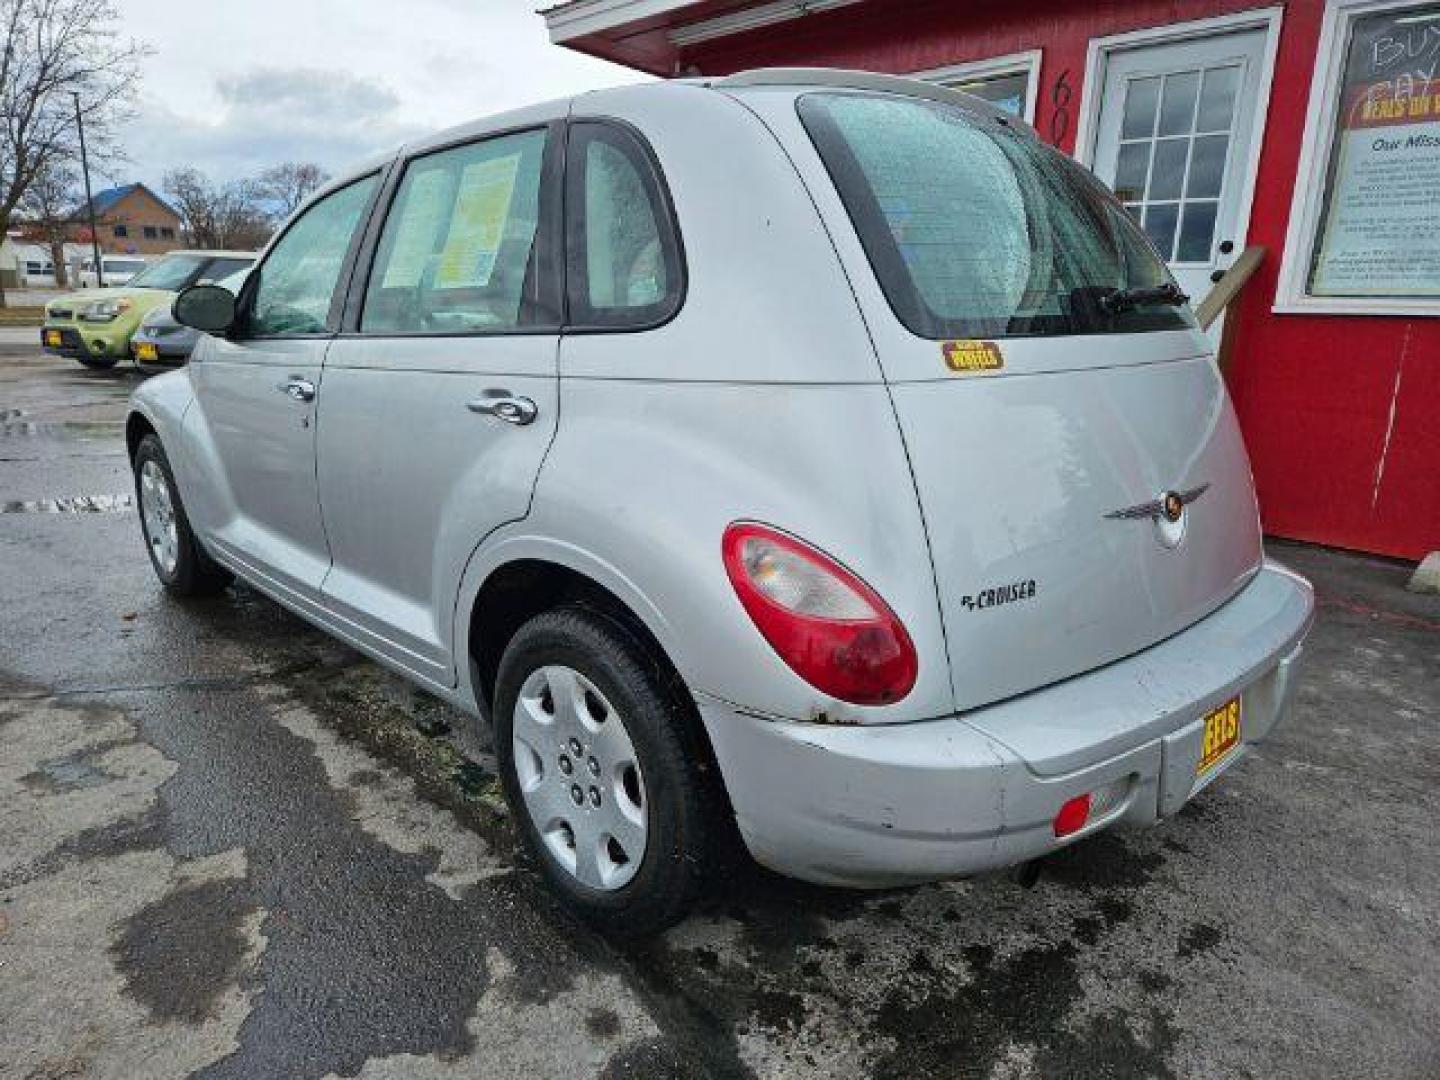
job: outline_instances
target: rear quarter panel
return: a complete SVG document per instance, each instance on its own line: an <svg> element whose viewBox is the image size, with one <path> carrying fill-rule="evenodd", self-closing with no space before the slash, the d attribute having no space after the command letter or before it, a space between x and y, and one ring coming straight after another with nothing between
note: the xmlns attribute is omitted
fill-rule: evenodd
<svg viewBox="0 0 1440 1080"><path fill-rule="evenodd" d="M544 550L611 587L647 622L691 688L764 716L862 722L915 719L946 714L952 705L936 594L916 495L890 400L862 319L832 245L786 155L754 116L723 95L692 86L590 94L575 101L574 116L621 117L651 141L676 207L689 276L685 303L670 323L642 332L568 335L561 340L560 429L541 473L529 519L495 537L478 558L476 578L509 554ZM722 566L721 539L727 524L742 519L763 521L798 535L849 567L883 596L907 626L921 657L918 684L902 702L878 709L843 705L808 686L779 660L739 604Z"/></svg>

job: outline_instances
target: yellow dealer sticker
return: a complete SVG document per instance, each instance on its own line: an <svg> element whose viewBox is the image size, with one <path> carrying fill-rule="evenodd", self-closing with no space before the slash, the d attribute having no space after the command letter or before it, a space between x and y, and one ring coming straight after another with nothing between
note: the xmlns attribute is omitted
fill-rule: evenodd
<svg viewBox="0 0 1440 1080"><path fill-rule="evenodd" d="M1003 357L998 345L993 341L967 340L942 341L941 348L945 364L952 371L965 373L991 371L1003 368Z"/></svg>

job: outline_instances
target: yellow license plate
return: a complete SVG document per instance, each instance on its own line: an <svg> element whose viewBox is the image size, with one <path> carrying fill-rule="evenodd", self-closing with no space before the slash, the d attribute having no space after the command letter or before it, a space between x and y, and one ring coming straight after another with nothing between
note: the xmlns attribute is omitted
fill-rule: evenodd
<svg viewBox="0 0 1440 1080"><path fill-rule="evenodd" d="M137 343L135 347L135 354L137 359L141 360L152 361L158 359L158 351L156 345L149 343Z"/></svg>
<svg viewBox="0 0 1440 1080"><path fill-rule="evenodd" d="M56 330L49 330L45 332L45 344L48 346L58 347L62 345L62 336L60 331Z"/></svg>
<svg viewBox="0 0 1440 1080"><path fill-rule="evenodd" d="M1196 768L1196 776L1205 774L1228 755L1239 745L1241 729L1241 700L1238 696L1205 715L1201 755Z"/></svg>

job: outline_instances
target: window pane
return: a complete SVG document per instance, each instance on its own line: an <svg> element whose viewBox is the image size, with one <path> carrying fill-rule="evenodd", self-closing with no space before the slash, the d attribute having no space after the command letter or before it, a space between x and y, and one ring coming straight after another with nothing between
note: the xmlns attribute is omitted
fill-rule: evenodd
<svg viewBox="0 0 1440 1080"><path fill-rule="evenodd" d="M129 286L162 289L177 291L193 283L209 260L204 255L169 255L157 262L149 264L129 282ZM86 260L85 270L94 270L93 260ZM109 269L111 262L102 257L102 267Z"/></svg>
<svg viewBox="0 0 1440 1080"><path fill-rule="evenodd" d="M1199 72L1184 72L1166 76L1157 134L1161 136L1187 134L1191 131L1199 83Z"/></svg>
<svg viewBox="0 0 1440 1080"><path fill-rule="evenodd" d="M1029 77L1024 73L992 76L985 78L962 80L949 84L953 88L979 97L1013 115L1022 115L1025 108Z"/></svg>
<svg viewBox="0 0 1440 1080"><path fill-rule="evenodd" d="M263 264L248 327L251 334L312 333L323 332L346 252L362 214L371 197L378 177L372 176L356 182L322 199L307 211L282 237Z"/></svg>
<svg viewBox="0 0 1440 1080"><path fill-rule="evenodd" d="M1330 91L1343 106L1326 118L1329 155L1312 174L1296 181L1322 190L1307 194L1323 197L1319 211L1307 293L1318 296L1387 297L1432 301L1440 297L1440 197L1440 96L1437 92L1435 58L1440 38L1440 5L1361 4L1376 11L1353 18ZM1321 68L1331 67L1326 56Z"/></svg>
<svg viewBox="0 0 1440 1080"><path fill-rule="evenodd" d="M1182 193L1189 139L1158 140L1155 144L1154 161L1147 198L1151 200L1178 199Z"/></svg>
<svg viewBox="0 0 1440 1080"><path fill-rule="evenodd" d="M1125 201L1134 201L1144 198L1151 143L1145 142L1124 144L1120 147L1117 162L1114 189L1118 197Z"/></svg>
<svg viewBox="0 0 1440 1080"><path fill-rule="evenodd" d="M636 164L622 151L606 142L591 143L585 160L585 221L588 297L591 308L644 307L658 302L666 293L665 269L657 220Z"/></svg>
<svg viewBox="0 0 1440 1080"><path fill-rule="evenodd" d="M681 289L678 243L652 164L636 137L612 125L584 124L573 126L567 168L568 248L572 319L577 323L615 327L636 327L652 324L666 317L679 302Z"/></svg>
<svg viewBox="0 0 1440 1080"><path fill-rule="evenodd" d="M204 269L200 280L204 282L217 282L241 270L249 268L252 264L251 260L229 259L214 259Z"/></svg>
<svg viewBox="0 0 1440 1080"><path fill-rule="evenodd" d="M1203 132L1229 132L1236 94L1239 86L1240 68L1236 67L1209 69L1205 74L1195 130Z"/></svg>
<svg viewBox="0 0 1440 1080"><path fill-rule="evenodd" d="M1153 204L1147 207L1143 228L1165 260L1171 259L1178 216L1179 205L1174 202L1164 204Z"/></svg>
<svg viewBox="0 0 1440 1080"><path fill-rule="evenodd" d="M1160 87L1160 79L1155 77L1131 80L1127 85L1121 133L1121 139L1148 138L1153 134L1156 109Z"/></svg>
<svg viewBox="0 0 1440 1080"><path fill-rule="evenodd" d="M1200 262L1207 263L1212 260L1212 247L1218 202L1191 202L1186 204L1180 233L1176 262Z"/></svg>
<svg viewBox="0 0 1440 1080"><path fill-rule="evenodd" d="M371 333L511 329L533 321L535 280L531 265L539 219L540 176L547 133L539 129L423 156L409 164L385 224L366 292L360 330Z"/></svg>
<svg viewBox="0 0 1440 1080"><path fill-rule="evenodd" d="M799 114L826 164L894 313L912 333L931 338L1126 332L1193 325L1185 309L1154 304L1112 318L1096 300L1110 291L1167 281L1169 276L1122 207L1094 176L1040 141L947 104L885 95L812 93L799 99Z"/></svg>
<svg viewBox="0 0 1440 1080"><path fill-rule="evenodd" d="M1191 198L1219 197L1222 187L1228 141L1228 136L1221 135L1195 138L1186 195Z"/></svg>

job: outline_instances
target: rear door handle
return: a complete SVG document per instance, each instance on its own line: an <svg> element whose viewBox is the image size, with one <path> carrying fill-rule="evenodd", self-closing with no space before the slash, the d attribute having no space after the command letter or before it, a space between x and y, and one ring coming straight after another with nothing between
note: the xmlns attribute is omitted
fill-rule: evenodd
<svg viewBox="0 0 1440 1080"><path fill-rule="evenodd" d="M493 416L516 426L524 426L533 422L538 416L538 405L528 397L511 395L509 391L501 389L486 390L480 397L471 400L466 403L467 409L474 413Z"/></svg>
<svg viewBox="0 0 1440 1080"><path fill-rule="evenodd" d="M290 378L277 384L275 388L297 402L312 402L316 395L316 386L310 381L298 376L291 376Z"/></svg>

